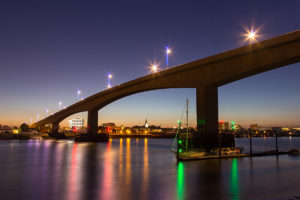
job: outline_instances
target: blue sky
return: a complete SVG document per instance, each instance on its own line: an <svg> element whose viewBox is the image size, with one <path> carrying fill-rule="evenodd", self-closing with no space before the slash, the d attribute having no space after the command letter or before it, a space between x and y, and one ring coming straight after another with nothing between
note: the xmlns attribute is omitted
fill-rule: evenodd
<svg viewBox="0 0 300 200"><path fill-rule="evenodd" d="M106 75L111 72L114 76L112 84L119 84L149 74L149 65L155 58L164 68L164 49L167 44L174 50L170 57L169 66L175 66L242 46L244 27L260 27L260 41L272 37L299 29L300 15L299 10L300 2L296 0L284 1L232 1L227 1L125 1L74 1L70 2L62 1L0 1L0 22L1 26L0 37L0 68L1 72L0 87L1 96L0 107L0 124L18 124L36 119L36 115L45 116L46 108L53 112L58 111L58 100L67 106L76 102L76 93L79 88L85 97L106 89ZM229 121L233 120L245 126L255 123L265 126L300 126L300 86L300 64L298 63L231 83L219 88L219 120ZM190 99L190 124L195 124L195 89L169 89L162 91L153 91L134 95L115 102L99 111L99 124L111 121L125 125L143 124L146 117L151 125L174 126L182 111L186 98Z"/></svg>

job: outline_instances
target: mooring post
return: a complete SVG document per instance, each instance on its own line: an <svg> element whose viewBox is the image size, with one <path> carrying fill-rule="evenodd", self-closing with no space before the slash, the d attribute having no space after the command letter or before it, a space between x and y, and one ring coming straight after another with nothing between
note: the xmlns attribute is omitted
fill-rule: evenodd
<svg viewBox="0 0 300 200"><path fill-rule="evenodd" d="M221 139L221 135L219 132L218 136L219 150L219 158L221 158L221 152L222 148Z"/></svg>
<svg viewBox="0 0 300 200"><path fill-rule="evenodd" d="M276 155L278 155L278 135L276 130L275 136L276 150Z"/></svg>
<svg viewBox="0 0 300 200"><path fill-rule="evenodd" d="M252 158L252 130L250 130L250 155Z"/></svg>

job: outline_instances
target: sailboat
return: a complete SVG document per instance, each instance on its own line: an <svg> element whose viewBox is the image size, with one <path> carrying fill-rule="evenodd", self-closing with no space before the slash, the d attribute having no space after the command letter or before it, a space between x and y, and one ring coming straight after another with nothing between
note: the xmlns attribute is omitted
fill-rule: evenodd
<svg viewBox="0 0 300 200"><path fill-rule="evenodd" d="M239 147L224 147L214 148L209 150L196 148L193 148L193 137L194 135L189 131L188 118L188 98L186 101L185 107L183 111L182 116L180 121L178 121L178 127L171 151L176 155L177 160L192 160L203 159L220 158L239 157L243 157L248 155L246 154L242 154L242 152L243 148ZM185 111L186 115L186 127L185 132L182 132L181 121L183 117ZM176 148L175 147L175 142L177 143Z"/></svg>
<svg viewBox="0 0 300 200"><path fill-rule="evenodd" d="M178 127L174 142L171 151L175 154L177 159L180 160L198 158L206 155L206 152L193 149L193 142L192 144L193 134L189 132L188 115L188 108L189 102L187 98L184 110L182 115L181 120L178 121ZM185 110L186 114L186 131L182 133L181 121ZM175 142L177 143L176 148L175 150Z"/></svg>

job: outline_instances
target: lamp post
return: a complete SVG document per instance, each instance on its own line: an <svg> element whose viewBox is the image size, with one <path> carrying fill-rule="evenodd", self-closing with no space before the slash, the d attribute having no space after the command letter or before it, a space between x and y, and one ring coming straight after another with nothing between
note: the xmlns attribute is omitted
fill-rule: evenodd
<svg viewBox="0 0 300 200"><path fill-rule="evenodd" d="M62 103L60 100L58 103L59 109L61 109Z"/></svg>
<svg viewBox="0 0 300 200"><path fill-rule="evenodd" d="M169 55L173 52L172 51L168 46L167 44L165 51L166 57L166 68L168 68L168 59Z"/></svg>
<svg viewBox="0 0 300 200"><path fill-rule="evenodd" d="M111 84L111 80L113 77L111 73L110 72L107 76L107 87L108 89L112 87Z"/></svg>
<svg viewBox="0 0 300 200"><path fill-rule="evenodd" d="M77 90L77 99L80 100L80 95L82 94L81 90Z"/></svg>

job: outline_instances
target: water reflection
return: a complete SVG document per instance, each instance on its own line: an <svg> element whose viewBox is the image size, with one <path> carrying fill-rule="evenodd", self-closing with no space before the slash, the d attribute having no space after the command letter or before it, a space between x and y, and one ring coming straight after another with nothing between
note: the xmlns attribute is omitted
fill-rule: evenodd
<svg viewBox="0 0 300 200"><path fill-rule="evenodd" d="M230 185L232 197L233 200L239 200L239 184L238 167L238 163L237 159L232 159L231 176Z"/></svg>
<svg viewBox="0 0 300 200"><path fill-rule="evenodd" d="M146 137L144 140L144 146L143 161L143 167L142 184L142 194L141 192L142 197L147 197L148 195L149 178L149 163L148 158L149 160L148 149L148 140ZM138 140L137 141L138 143Z"/></svg>
<svg viewBox="0 0 300 200"><path fill-rule="evenodd" d="M120 138L119 143L119 157L118 155L119 159L119 164L118 162L119 168L119 173L118 171L119 177L119 181L122 182L123 182L123 140L124 139Z"/></svg>
<svg viewBox="0 0 300 200"><path fill-rule="evenodd" d="M77 174L77 143L74 143L72 147L71 160L69 170L68 183L68 187L69 185L67 192L67 199L70 200L78 199L77 193L74 191L76 191L77 179L78 181Z"/></svg>
<svg viewBox="0 0 300 200"><path fill-rule="evenodd" d="M111 141L107 143L106 152L104 163L104 172L102 180L101 197L100 199L113 199L114 189L115 187L113 183L114 178L113 165L114 164L112 160L113 158L113 154L111 148Z"/></svg>
<svg viewBox="0 0 300 200"><path fill-rule="evenodd" d="M130 147L131 148L130 144L131 140L132 139L128 138L126 140L126 153L125 168L126 168L125 171L125 184L126 186L130 186L131 182L131 151ZM132 199L129 197L131 196L130 191L130 187L127 187L128 190L126 192L126 196L128 199Z"/></svg>
<svg viewBox="0 0 300 200"><path fill-rule="evenodd" d="M177 177L177 200L181 200L185 199L185 193L184 176L184 166L183 162L178 162Z"/></svg>
<svg viewBox="0 0 300 200"><path fill-rule="evenodd" d="M300 181L300 157L294 157L286 155L275 157L262 157L216 160L210 160L186 162L177 162L174 156L170 151L172 140L128 139L111 140L107 143L75 143L71 141L25 141L21 143L12 141L0 141L0 189L1 199L65 199L69 200L86 199L107 199L111 200L118 199L175 199L179 200L188 199L230 199L234 200L243 199L290 199L285 197L289 195L300 195L298 185ZM290 138L280 138L281 146L289 145ZM296 140L292 138L292 145L299 144L300 138ZM264 144L264 138L260 142Z"/></svg>

